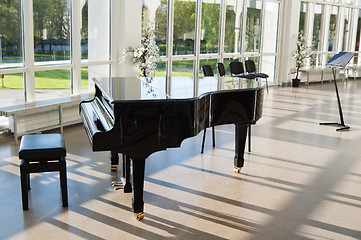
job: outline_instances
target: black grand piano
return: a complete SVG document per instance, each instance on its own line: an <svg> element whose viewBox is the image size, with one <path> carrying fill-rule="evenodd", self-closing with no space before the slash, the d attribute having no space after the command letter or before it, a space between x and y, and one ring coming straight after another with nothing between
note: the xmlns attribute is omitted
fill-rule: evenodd
<svg viewBox="0 0 361 240"><path fill-rule="evenodd" d="M123 159L123 172L124 192L133 192L133 210L138 221L144 218L143 212L144 208L143 195L145 164L146 158L152 153L170 148L179 147L183 140L195 136L205 128L225 124L235 124L235 146L234 169L238 173L244 164L244 152L248 126L257 122L262 115L264 87L260 82L245 80L238 78L221 78L207 77L200 79L199 88L200 95L194 98L183 92L174 92L171 97L159 89L165 85L155 80L151 83L135 77L119 77L117 78L99 78L93 79L95 84L95 95L92 99L80 102L80 114L90 141L93 151L111 151L111 169L116 171L119 160L118 153L122 153ZM132 160L132 183L130 175L130 164ZM190 97L181 97L186 94Z"/></svg>

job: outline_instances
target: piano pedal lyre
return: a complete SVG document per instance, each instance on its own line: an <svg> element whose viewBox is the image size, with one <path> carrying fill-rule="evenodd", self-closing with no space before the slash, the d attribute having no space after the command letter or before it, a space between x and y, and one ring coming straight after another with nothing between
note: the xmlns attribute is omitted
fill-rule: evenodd
<svg viewBox="0 0 361 240"><path fill-rule="evenodd" d="M112 188L113 186L115 191L116 190L124 189L124 184L121 180L120 182L118 181L112 181Z"/></svg>
<svg viewBox="0 0 361 240"><path fill-rule="evenodd" d="M236 173L240 173L242 168L243 167L238 167L234 166L233 171Z"/></svg>
<svg viewBox="0 0 361 240"><path fill-rule="evenodd" d="M117 171L118 165L111 165L110 168L111 171Z"/></svg>
<svg viewBox="0 0 361 240"><path fill-rule="evenodd" d="M144 219L144 213L142 212L138 212L140 213L134 213L134 214L136 218L136 220L140 221Z"/></svg>

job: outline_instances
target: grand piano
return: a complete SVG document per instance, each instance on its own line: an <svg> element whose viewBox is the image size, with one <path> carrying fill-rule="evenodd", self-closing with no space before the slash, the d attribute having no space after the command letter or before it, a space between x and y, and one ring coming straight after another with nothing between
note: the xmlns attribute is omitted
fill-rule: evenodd
<svg viewBox="0 0 361 240"><path fill-rule="evenodd" d="M180 147L182 140L195 136L205 128L225 124L235 124L235 147L234 170L239 173L244 164L244 152L248 126L257 122L262 117L264 86L260 82L246 80L239 78L221 78L207 77L200 79L199 88L200 95L193 97L186 91L176 93L170 96L160 89L164 84L154 80L150 82L134 77L119 77L115 78L93 78L95 85L95 96L91 99L80 102L80 114L90 141L93 151L110 151L111 169L116 170L119 163L119 153L122 153L124 192L133 192L133 211L137 220L143 220L144 204L143 197L145 161L152 153L170 148ZM131 182L130 168L132 164L132 180Z"/></svg>

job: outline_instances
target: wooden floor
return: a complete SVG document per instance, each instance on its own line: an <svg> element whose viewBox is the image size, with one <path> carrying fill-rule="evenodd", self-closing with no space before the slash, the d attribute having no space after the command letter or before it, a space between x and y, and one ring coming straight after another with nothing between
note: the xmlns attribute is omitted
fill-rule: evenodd
<svg viewBox="0 0 361 240"><path fill-rule="evenodd" d="M211 134L207 135L205 153L201 156L200 151L202 134L183 142L181 148L171 149L153 154L147 159L145 189L145 218L143 222L136 221L131 210L131 194L113 190L111 182L120 178L121 170L109 172L109 152L92 152L83 125L66 127L64 132L67 149L67 160L69 208L62 208L58 173L31 174L32 188L30 192L30 210L22 211L19 172L18 147L14 145L12 136L0 136L0 239L177 239L344 239L361 239L361 81L350 80L339 84L345 122L351 127L351 131L339 132L332 126L320 126L318 122L339 122L339 116L333 83L313 84L309 86L273 88L265 95L263 116L252 129L252 152L245 154L246 162L241 174L232 172L234 151L234 125L216 127L216 148L211 148Z"/></svg>

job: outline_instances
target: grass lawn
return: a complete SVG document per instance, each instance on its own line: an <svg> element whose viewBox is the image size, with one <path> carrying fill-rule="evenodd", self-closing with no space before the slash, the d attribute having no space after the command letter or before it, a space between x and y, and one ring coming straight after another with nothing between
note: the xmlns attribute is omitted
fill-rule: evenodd
<svg viewBox="0 0 361 240"><path fill-rule="evenodd" d="M61 70L41 71L35 73L35 89L68 89L71 87L70 78L70 69L59 69ZM0 85L0 89L23 89L24 85L23 74L19 73L20 74L5 74L4 79L4 86ZM81 68L81 88L88 88L88 68Z"/></svg>
<svg viewBox="0 0 361 240"><path fill-rule="evenodd" d="M72 72L68 69L58 69L60 70L42 71L35 72L35 89L70 89L71 85L70 77ZM17 74L5 74L3 81L4 86L0 85L0 89L23 89L24 87L23 73L19 73ZM81 68L81 88L88 88L88 67ZM173 77L189 77L193 78L193 71L189 69L185 69L189 71L173 71L172 74ZM160 77L166 77L166 71L161 69L155 71L155 76ZM182 63L180 66L173 66L177 68L182 67L188 67Z"/></svg>

